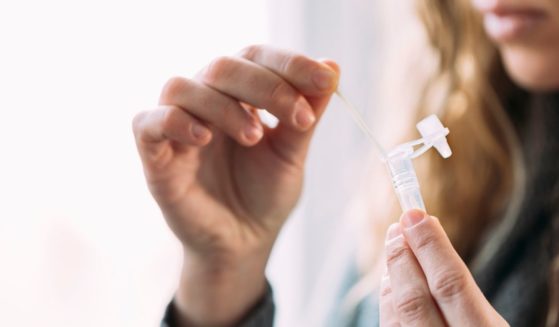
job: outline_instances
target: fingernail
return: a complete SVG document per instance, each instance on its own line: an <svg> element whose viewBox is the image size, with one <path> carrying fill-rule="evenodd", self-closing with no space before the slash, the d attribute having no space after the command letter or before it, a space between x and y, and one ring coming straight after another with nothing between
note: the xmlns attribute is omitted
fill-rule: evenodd
<svg viewBox="0 0 559 327"><path fill-rule="evenodd" d="M262 138L263 134L263 131L261 127L257 125L251 125L245 128L244 134L245 138L250 142L254 142L258 141Z"/></svg>
<svg viewBox="0 0 559 327"><path fill-rule="evenodd" d="M321 90L326 90L333 89L336 77L336 74L332 71L328 69L323 68L318 70L314 72L312 77L313 81L317 87Z"/></svg>
<svg viewBox="0 0 559 327"><path fill-rule="evenodd" d="M423 211L419 210L410 210L403 215L401 219L401 222L405 228L409 228L414 226L421 222L424 218L425 217L425 213Z"/></svg>
<svg viewBox="0 0 559 327"><path fill-rule="evenodd" d="M396 238L402 235L402 229L399 223L393 223L389 228L387 232L387 240L391 240Z"/></svg>
<svg viewBox="0 0 559 327"><path fill-rule="evenodd" d="M209 133L209 130L204 126L196 122L192 124L191 129L192 135L197 139L202 140L206 138Z"/></svg>
<svg viewBox="0 0 559 327"><path fill-rule="evenodd" d="M296 102L294 112L295 110L295 124L302 129L306 130L312 126L316 120L315 115L309 107L307 103L302 99L301 99Z"/></svg>

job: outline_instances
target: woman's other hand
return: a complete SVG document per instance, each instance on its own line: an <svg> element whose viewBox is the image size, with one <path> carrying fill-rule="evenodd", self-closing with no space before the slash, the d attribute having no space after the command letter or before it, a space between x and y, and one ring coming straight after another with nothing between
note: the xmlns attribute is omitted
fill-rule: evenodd
<svg viewBox="0 0 559 327"><path fill-rule="evenodd" d="M483 295L466 266L452 246L437 218L429 216L418 210L411 210L403 215L400 222L392 225L388 230L386 244L387 272L383 278L380 293L380 326L508 326L507 322L498 314Z"/></svg>
<svg viewBox="0 0 559 327"><path fill-rule="evenodd" d="M180 286L175 301L183 322L190 325L226 325L236 322L265 292L265 268L272 246L281 227L296 204L302 187L303 171L308 146L315 127L337 86L339 72L336 64L330 61L316 61L301 55L265 46L250 46L235 56L217 58L192 79L174 77L163 88L159 107L135 116L133 128L149 189L159 205L169 225L184 246L184 264ZM274 129L264 127L256 113L256 108L264 108L278 118L280 124Z"/></svg>

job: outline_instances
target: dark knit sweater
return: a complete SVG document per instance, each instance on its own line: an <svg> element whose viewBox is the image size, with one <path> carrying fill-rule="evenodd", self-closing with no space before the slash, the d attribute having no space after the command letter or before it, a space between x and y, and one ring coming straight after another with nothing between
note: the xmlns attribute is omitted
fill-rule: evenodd
<svg viewBox="0 0 559 327"><path fill-rule="evenodd" d="M499 313L503 315L512 326L544 326L549 309L550 291L553 287L552 282L552 262L559 252L559 183L557 183L559 176L559 94L555 95L539 96L531 100L531 104L526 105L511 114L517 125L523 143L527 174L526 196L517 220L513 228L490 262L473 273L481 289Z"/></svg>

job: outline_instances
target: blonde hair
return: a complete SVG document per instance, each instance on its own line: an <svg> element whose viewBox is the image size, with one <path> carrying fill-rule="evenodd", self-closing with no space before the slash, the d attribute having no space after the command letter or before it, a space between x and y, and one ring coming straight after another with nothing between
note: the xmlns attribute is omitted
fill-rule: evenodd
<svg viewBox="0 0 559 327"><path fill-rule="evenodd" d="M453 158L445 162L433 153L422 164L422 173L430 182L423 187L426 203L433 215L443 217L443 225L459 254L467 261L473 259L474 253L479 251L480 238L488 228L498 224L510 224L509 220L516 218L523 195L525 176L521 147L512 123L503 106L503 100L509 96L513 88L503 68L496 49L484 34L480 15L475 12L468 0L448 1L424 0L419 7L431 46L436 51L438 59L438 72L426 86L424 96L419 105L418 118L430 113L430 93L438 90L441 84L445 87L440 115L442 120L452 132L449 140L454 152Z"/></svg>
<svg viewBox="0 0 559 327"><path fill-rule="evenodd" d="M480 15L474 11L469 0L423 0L418 2L418 11L424 25L429 49L435 61L435 65L420 94L412 122L416 122L431 113L437 113L443 122L450 130L449 142L454 153L450 160L443 160L433 151L418 160L416 165L420 182L423 195L430 214L441 217L441 222L461 257L472 266L485 264L514 224L524 195L525 171L521 148L514 127L503 106L503 102L514 89L503 68L496 49L484 33ZM369 235L360 264L364 277L349 293L346 305L352 307L375 286L383 267L382 251L386 227L400 216L400 208L393 200L393 208L387 216L376 212L370 221L373 238ZM492 238L482 239L490 229ZM414 136L406 135L405 140L409 140ZM413 124L406 129L413 132Z"/></svg>

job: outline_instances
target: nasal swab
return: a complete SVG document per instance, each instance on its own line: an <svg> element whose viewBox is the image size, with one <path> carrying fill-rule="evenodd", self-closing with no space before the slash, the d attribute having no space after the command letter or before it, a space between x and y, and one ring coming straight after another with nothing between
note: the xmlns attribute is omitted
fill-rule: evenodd
<svg viewBox="0 0 559 327"><path fill-rule="evenodd" d="M423 154L433 146L444 159L448 158L453 154L445 137L449 134L449 129L444 127L436 115L431 115L419 122L416 126L423 138L417 140L405 143L398 146L388 153L384 149L375 138L357 109L337 89L336 93L346 106L356 123L374 145L382 157L380 159L386 163L392 179L394 189L397 195L401 207L404 212L414 208L426 211L423 199L421 195L419 183L411 160ZM414 148L420 146L417 150Z"/></svg>
<svg viewBox="0 0 559 327"><path fill-rule="evenodd" d="M379 152L380 156L383 161L387 156L386 152L384 149L376 139L358 110L356 108L341 92L338 88L336 91L337 96L341 99L352 116L353 119L358 126L364 133L375 147L378 152Z"/></svg>

